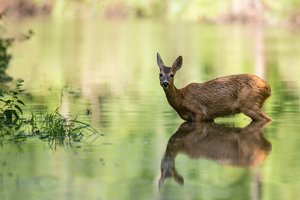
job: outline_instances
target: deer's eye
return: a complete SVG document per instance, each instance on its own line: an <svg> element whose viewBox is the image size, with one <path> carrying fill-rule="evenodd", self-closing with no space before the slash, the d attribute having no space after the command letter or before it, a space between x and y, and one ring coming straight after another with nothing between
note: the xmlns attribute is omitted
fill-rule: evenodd
<svg viewBox="0 0 300 200"><path fill-rule="evenodd" d="M171 74L170 77L173 78L174 76L174 74Z"/></svg>
<svg viewBox="0 0 300 200"><path fill-rule="evenodd" d="M161 72L159 75L161 78L163 76Z"/></svg>

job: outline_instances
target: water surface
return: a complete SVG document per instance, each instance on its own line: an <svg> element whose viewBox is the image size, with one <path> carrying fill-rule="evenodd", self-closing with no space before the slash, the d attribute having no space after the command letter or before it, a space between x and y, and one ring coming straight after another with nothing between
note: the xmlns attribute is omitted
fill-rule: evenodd
<svg viewBox="0 0 300 200"><path fill-rule="evenodd" d="M24 87L28 93L23 97L27 104L26 111L51 112L60 107L61 114L78 114L78 118L94 126L102 134L95 140L89 140L70 147L58 147L52 150L47 143L34 138L19 144L4 142L0 149L0 199L146 199L295 199L299 196L300 176L298 159L300 155L300 137L298 131L300 127L299 94L300 36L298 32L276 28L267 28L248 26L183 24L149 20L129 21L77 20L62 20L36 19L7 24L9 31L16 33L32 28L36 34L31 40L16 44L12 50L14 56L8 73L16 79L21 78L25 80ZM250 119L241 114L233 118L218 119L217 124L205 125L207 132L198 127L194 130L181 131L186 148L176 150L175 168L185 181L183 186L171 178L166 179L159 190L158 185L161 174L161 161L164 157L169 140L182 126L182 121L168 104L164 94L159 85L156 51L159 51L165 63L170 65L179 54L184 57L184 66L177 72L175 83L180 88L191 82L202 82L218 76L240 73L255 73L268 81L272 88L272 97L267 100L264 109L275 121L264 128L254 125L255 131L246 132ZM247 152L236 155L236 151Z"/></svg>

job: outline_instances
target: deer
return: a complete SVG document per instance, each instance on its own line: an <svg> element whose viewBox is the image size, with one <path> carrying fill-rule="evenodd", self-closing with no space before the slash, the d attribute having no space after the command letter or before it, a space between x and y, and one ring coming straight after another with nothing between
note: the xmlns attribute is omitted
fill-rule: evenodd
<svg viewBox="0 0 300 200"><path fill-rule="evenodd" d="M222 165L227 165L235 167L252 168L259 166L269 155L272 149L272 144L263 136L263 129L267 126L269 122L261 121L253 121L245 127L233 127L226 124L217 124L213 122L186 122L182 123L176 132L170 137L163 157L161 161L161 175L158 186L161 188L166 179L173 178L178 184L183 185L184 183L184 177L177 171L175 163L176 156L179 154L184 154L193 159L205 159L212 160Z"/></svg>
<svg viewBox="0 0 300 200"><path fill-rule="evenodd" d="M157 62L160 71L159 75L160 83L165 93L168 102L183 120L190 122L212 121L218 117L222 117L231 116L235 114L242 113L249 117L254 121L265 121L269 122L273 120L261 110L265 101L271 94L271 88L267 82L254 74L242 74L230 75L217 78L201 83L191 83L181 89L177 89L174 83L175 74L181 67L183 63L182 55L176 58L171 68L165 65L159 53L157 53Z"/></svg>

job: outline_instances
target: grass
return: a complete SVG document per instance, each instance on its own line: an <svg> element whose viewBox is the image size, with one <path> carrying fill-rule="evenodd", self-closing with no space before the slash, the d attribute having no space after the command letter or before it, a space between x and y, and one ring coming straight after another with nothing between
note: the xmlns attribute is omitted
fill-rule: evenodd
<svg viewBox="0 0 300 200"><path fill-rule="evenodd" d="M92 135L96 135L98 132L92 127L88 124L80 121L76 119L77 117L74 118L62 116L57 110L53 113L48 114L40 116L41 122L37 126L35 133L38 135L40 139L48 141L51 147L59 145L71 145L75 142L81 142L84 138ZM35 122L35 120L32 121Z"/></svg>
<svg viewBox="0 0 300 200"><path fill-rule="evenodd" d="M19 118L13 122L9 122L1 120L0 123L0 145L4 146L3 145L7 142L11 142L18 143L26 141L31 138L38 138L42 141L48 142L49 146L54 149L58 146L70 146L72 147L74 143L78 143L88 141L89 138L99 136L98 131L88 124L71 117L72 116L66 117L62 115L57 110L52 113L42 114L32 114L30 119L23 118Z"/></svg>

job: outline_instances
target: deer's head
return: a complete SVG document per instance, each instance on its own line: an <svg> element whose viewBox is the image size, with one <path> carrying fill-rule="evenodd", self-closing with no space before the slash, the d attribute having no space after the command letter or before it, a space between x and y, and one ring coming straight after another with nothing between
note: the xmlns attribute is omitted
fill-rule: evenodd
<svg viewBox="0 0 300 200"><path fill-rule="evenodd" d="M165 89L166 89L171 85L173 84L174 77L177 71L181 68L183 61L183 60L182 56L179 56L174 62L172 66L173 67L169 67L165 66L158 52L157 55L157 63L159 67L160 71L159 75L160 81L160 85Z"/></svg>

